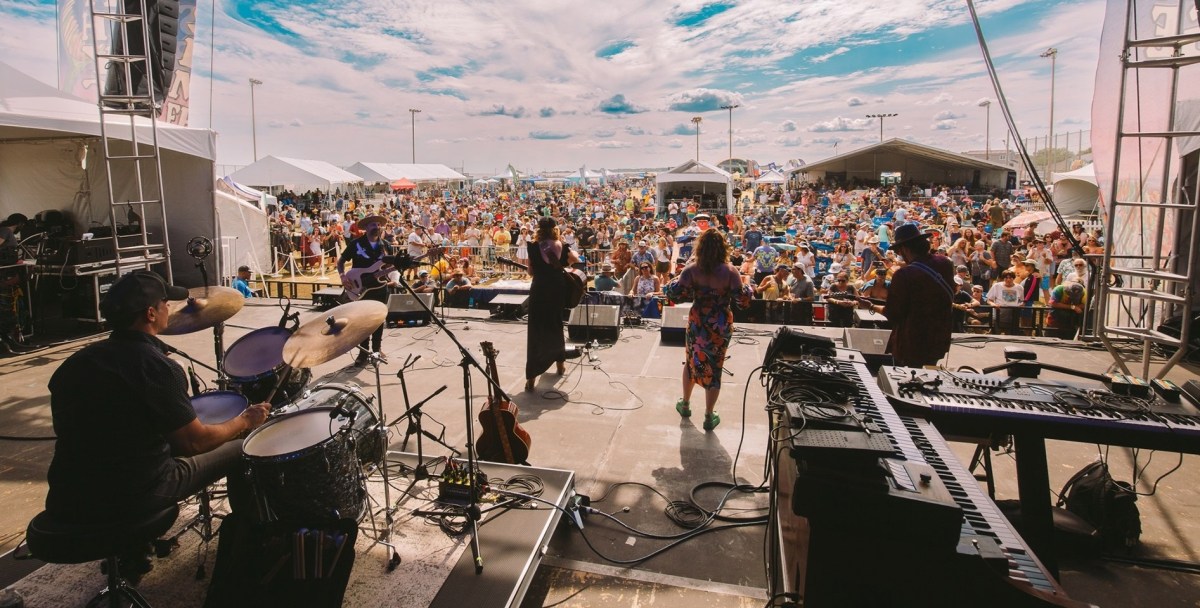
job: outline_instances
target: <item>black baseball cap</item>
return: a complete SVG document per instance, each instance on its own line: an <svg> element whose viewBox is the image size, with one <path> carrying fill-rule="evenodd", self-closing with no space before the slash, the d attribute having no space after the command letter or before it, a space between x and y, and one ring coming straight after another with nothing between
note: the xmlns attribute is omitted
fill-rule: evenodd
<svg viewBox="0 0 1200 608"><path fill-rule="evenodd" d="M163 300L185 300L189 295L188 290L182 287L167 284L165 280L155 272L147 270L135 270L117 280L111 287L101 304L101 311L108 319L118 319L156 305Z"/></svg>

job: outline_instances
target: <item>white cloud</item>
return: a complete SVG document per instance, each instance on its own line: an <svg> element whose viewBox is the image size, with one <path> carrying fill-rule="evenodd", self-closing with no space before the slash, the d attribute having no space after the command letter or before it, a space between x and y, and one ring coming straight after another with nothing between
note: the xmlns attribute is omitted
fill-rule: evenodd
<svg viewBox="0 0 1200 608"><path fill-rule="evenodd" d="M816 56L809 60L813 63L823 63L834 57L850 51L848 47L839 47L828 53Z"/></svg>
<svg viewBox="0 0 1200 608"><path fill-rule="evenodd" d="M942 121L949 120L958 119L966 117L966 114L957 113L948 110L944 110L934 115L933 119L936 121Z"/></svg>
<svg viewBox="0 0 1200 608"><path fill-rule="evenodd" d="M919 141L955 151L982 147L985 113L975 100L995 97L973 40L951 36L937 49L928 48L928 34L970 28L965 5L949 0L865 0L848 3L781 3L776 0L740 0L728 10L688 28L676 27L674 21L701 8L702 0L660 5L619 0L608 10L586 15L534 0L479 4L465 0L446 0L416 12L407 3L373 4L368 12L343 3L247 4L241 14L222 8L213 29L208 11L198 11L191 94L191 125L218 130L218 164L245 165L252 156L248 77L264 80L256 90L259 152L326 160L342 166L361 160L406 162L408 130L407 108L421 108L415 141L422 159L484 172L508 163L539 169L627 165L668 166L692 155L693 131L676 132L694 113L703 116L701 146L728 147L727 116L718 106L734 103L735 154L764 162L795 158L817 159L832 152L830 144L797 135L843 135L838 151L878 141L878 122L862 118L864 105L900 115L885 121L885 137L912 132ZM1058 125L1087 129L1105 0L1065 0L1041 10L1037 24L1011 20L1013 8L1033 5L1034 0L995 0L977 5L1022 136L1045 136L1049 90L1048 61L1036 55L1049 44L1059 48L1055 117ZM0 4L0 51L7 62L49 84L56 80L54 4L22 0ZM889 55L887 66L832 70L867 47ZM596 53L617 39L630 46L607 60ZM563 141L537 141L530 136L575 135ZM215 78L210 82L207 68L215 51ZM992 117L992 134L1003 131L997 116ZM205 33L219 31L213 50ZM636 141L635 149L605 142ZM932 119L950 107L952 114Z"/></svg>
<svg viewBox="0 0 1200 608"><path fill-rule="evenodd" d="M874 127L874 120L867 118L847 118L839 116L831 120L818 122L811 125L806 130L810 132L827 132L850 131L859 131L869 129Z"/></svg>
<svg viewBox="0 0 1200 608"><path fill-rule="evenodd" d="M929 127L933 130L952 130L957 128L958 122L955 120L937 120Z"/></svg>

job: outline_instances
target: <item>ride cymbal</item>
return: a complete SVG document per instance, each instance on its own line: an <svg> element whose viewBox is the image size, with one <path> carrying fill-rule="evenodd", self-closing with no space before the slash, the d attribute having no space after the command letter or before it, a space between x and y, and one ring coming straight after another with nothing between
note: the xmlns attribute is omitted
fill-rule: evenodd
<svg viewBox="0 0 1200 608"><path fill-rule="evenodd" d="M166 329L160 333L164 335L177 335L190 333L213 327L232 317L243 307L245 299L241 293L232 288L217 286L189 288L189 297L185 300L168 302L169 310L168 324Z"/></svg>
<svg viewBox="0 0 1200 608"><path fill-rule="evenodd" d="M362 300L337 306L319 317L302 324L285 344L283 351L283 361L292 367L301 368L315 367L349 351L368 337L383 324L387 316L387 306L380 301Z"/></svg>

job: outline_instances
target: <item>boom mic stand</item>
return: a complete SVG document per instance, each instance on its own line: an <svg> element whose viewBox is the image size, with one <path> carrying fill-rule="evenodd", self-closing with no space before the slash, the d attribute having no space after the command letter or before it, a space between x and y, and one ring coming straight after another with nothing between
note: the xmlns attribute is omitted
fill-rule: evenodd
<svg viewBox="0 0 1200 608"><path fill-rule="evenodd" d="M438 319L430 308L419 298L415 299L457 348L461 356L459 365L462 369L463 381L464 407L466 422L466 445L469 485L469 502L465 509L471 535L470 544L475 565L475 574L481 574L483 570L483 557L480 551L479 540L479 521L481 517L481 510L479 504L479 490L476 472L477 453L475 448L473 408L471 392L471 367L475 367L501 398L508 399L507 395L499 385L488 374L470 352L457 338L442 319ZM414 293L411 287L401 275L398 281L407 292Z"/></svg>

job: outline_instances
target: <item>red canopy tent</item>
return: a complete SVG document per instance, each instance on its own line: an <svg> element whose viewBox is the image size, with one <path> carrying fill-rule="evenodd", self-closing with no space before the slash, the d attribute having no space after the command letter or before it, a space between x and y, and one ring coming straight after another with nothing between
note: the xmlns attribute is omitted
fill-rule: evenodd
<svg viewBox="0 0 1200 608"><path fill-rule="evenodd" d="M411 190L417 187L415 183L405 178L401 178L390 183L392 191Z"/></svg>

